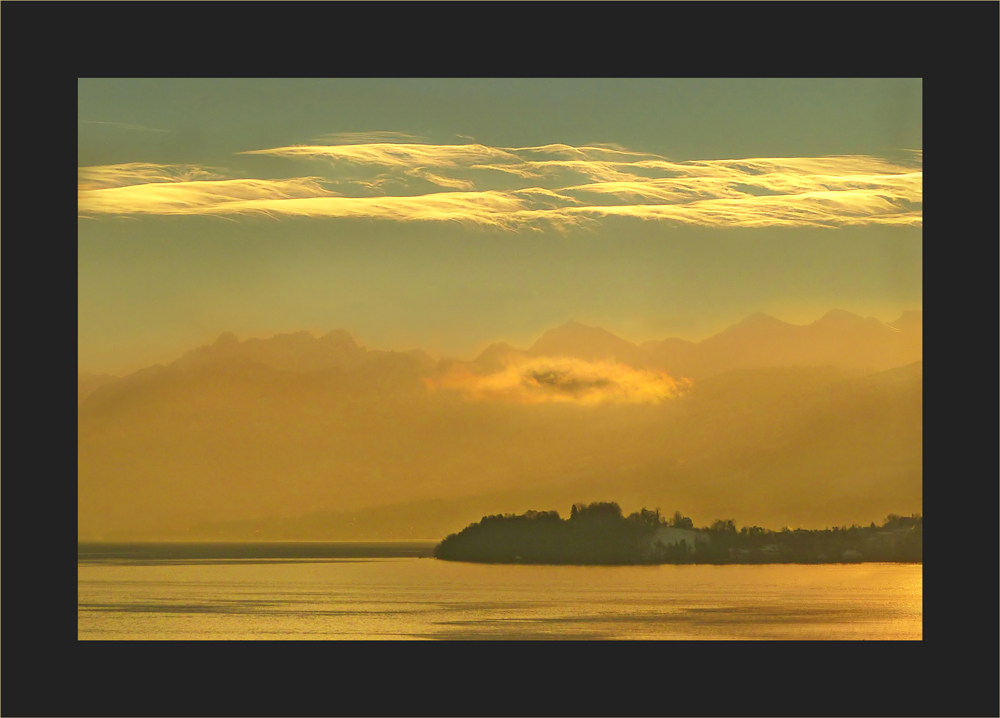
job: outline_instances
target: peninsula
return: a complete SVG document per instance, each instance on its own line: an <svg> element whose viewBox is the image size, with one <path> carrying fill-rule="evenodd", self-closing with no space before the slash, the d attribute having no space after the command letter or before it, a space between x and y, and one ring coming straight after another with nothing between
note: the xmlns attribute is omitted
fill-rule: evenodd
<svg viewBox="0 0 1000 718"><path fill-rule="evenodd" d="M707 527L695 528L691 519L677 512L668 520L658 510L643 509L626 517L616 502L574 504L569 519L562 519L556 511L528 511L521 515L490 515L441 541L433 553L439 559L470 562L596 565L629 565L675 563L839 563L865 561L922 563L922 517L918 513L907 517L890 514L881 525L833 527L821 530L787 529L775 531L755 526L737 527L734 520L717 520Z"/></svg>

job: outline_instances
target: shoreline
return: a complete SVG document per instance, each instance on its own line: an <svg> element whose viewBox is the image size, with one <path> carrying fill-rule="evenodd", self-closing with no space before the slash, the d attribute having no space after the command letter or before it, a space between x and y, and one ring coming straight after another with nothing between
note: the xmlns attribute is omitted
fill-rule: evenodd
<svg viewBox="0 0 1000 718"><path fill-rule="evenodd" d="M605 563L551 562L518 560L512 561L481 561L466 559L455 559L434 557L438 560L456 563L462 563L492 565L568 566L643 567L701 565L725 566L782 565L851 565L874 564L893 564L922 565L923 561L887 560L809 561L680 561L646 562L622 563Z"/></svg>

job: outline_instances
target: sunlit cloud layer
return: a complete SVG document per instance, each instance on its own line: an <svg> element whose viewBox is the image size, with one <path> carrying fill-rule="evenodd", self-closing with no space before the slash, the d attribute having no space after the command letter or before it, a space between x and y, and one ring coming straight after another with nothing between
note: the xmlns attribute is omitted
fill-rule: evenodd
<svg viewBox="0 0 1000 718"><path fill-rule="evenodd" d="M412 134L388 131L375 131L373 132L355 132L331 133L321 136L325 144L359 144L385 142L419 142L421 138Z"/></svg>
<svg viewBox="0 0 1000 718"><path fill-rule="evenodd" d="M393 143L373 143L350 145L320 145L296 146L249 151L242 154L316 159L321 158L359 164L368 164L409 169L416 169L425 167L450 168L498 159L517 160L515 156L503 150L478 144L444 145Z"/></svg>
<svg viewBox="0 0 1000 718"><path fill-rule="evenodd" d="M331 194L322 188L311 178L295 178L288 180L237 179L233 180L166 181L129 184L119 187L96 189L79 189L78 209L81 214L236 214L249 211L269 212L268 207L275 202L298 200ZM292 213L290 204L284 213Z"/></svg>
<svg viewBox="0 0 1000 718"><path fill-rule="evenodd" d="M510 364L500 371L484 375L466 366L457 365L443 376L425 379L426 386L435 391L444 390L456 392L466 399L475 401L496 400L530 404L548 402L565 402L581 404L618 403L654 403L676 398L691 384L688 379L676 379L662 372L638 370L622 364L607 362L590 362L564 357L542 357Z"/></svg>
<svg viewBox="0 0 1000 718"><path fill-rule="evenodd" d="M282 147L242 152L288 160L290 168L307 159L320 176L279 179L226 177L214 169L137 163L79 169L79 211L81 215L183 214L230 215L257 213L314 217L358 217L404 221L427 220L464 222L508 228L577 225L613 215L710 227L823 226L878 224L921 226L922 222L922 154L914 151L908 166L869 156L726 159L674 162L659 156L608 146L575 147L559 144L517 148L498 148L476 143L446 145L368 140L407 139L392 132L330 136L339 143Z"/></svg>
<svg viewBox="0 0 1000 718"><path fill-rule="evenodd" d="M117 188L128 186L169 182L182 182L223 179L222 175L194 165L168 165L136 162L123 164L78 168L78 190L83 191Z"/></svg>

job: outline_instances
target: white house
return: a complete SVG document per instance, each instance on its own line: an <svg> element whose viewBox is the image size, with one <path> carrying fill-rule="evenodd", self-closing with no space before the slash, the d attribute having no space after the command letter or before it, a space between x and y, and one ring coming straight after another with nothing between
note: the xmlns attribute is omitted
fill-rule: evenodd
<svg viewBox="0 0 1000 718"><path fill-rule="evenodd" d="M688 551L695 551L697 544L707 542L711 539L707 534L693 530L670 527L659 527L649 542L648 554L664 550L671 546L679 545L683 539Z"/></svg>

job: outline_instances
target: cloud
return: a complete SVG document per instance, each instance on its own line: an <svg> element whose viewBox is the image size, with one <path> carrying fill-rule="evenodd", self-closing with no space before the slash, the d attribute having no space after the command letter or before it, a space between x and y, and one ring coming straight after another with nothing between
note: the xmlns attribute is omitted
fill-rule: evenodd
<svg viewBox="0 0 1000 718"><path fill-rule="evenodd" d="M344 218L348 217L385 219L399 221L453 221L509 228L516 220L523 201L507 193L488 192L447 192L407 197L392 196L380 197L307 197L301 198L249 199L219 204L197 213L208 214L233 214L258 212L275 215L279 214L310 217Z"/></svg>
<svg viewBox="0 0 1000 718"><path fill-rule="evenodd" d="M572 224L574 215L618 216L639 218L646 220L668 220L680 223L709 227L752 227L797 226L826 227L871 224L922 226L922 212L918 209L910 209L898 199L885 196L883 192L868 190L854 190L834 192L806 192L792 195L770 196L746 196L730 199L712 199L676 204L591 205L547 211L549 221Z"/></svg>
<svg viewBox="0 0 1000 718"><path fill-rule="evenodd" d="M415 170L408 173L426 180L437 185L463 191L471 191L475 190L475 186L471 181L455 178L450 178L432 173L425 170Z"/></svg>
<svg viewBox="0 0 1000 718"><path fill-rule="evenodd" d="M193 165L168 165L136 162L123 164L85 167L78 168L78 189L84 191L154 183L221 179L222 176L205 168Z"/></svg>
<svg viewBox="0 0 1000 718"><path fill-rule="evenodd" d="M410 142L421 139L419 137L411 134L391 131L376 131L372 132L359 132L331 133L321 136L329 144L354 144L378 142Z"/></svg>
<svg viewBox="0 0 1000 718"><path fill-rule="evenodd" d="M418 196L344 197L325 189L313 178L294 178L285 180L232 179L234 180L147 183L100 189L87 189L78 191L78 213L84 216L99 214L220 215L259 214L335 218L376 218L400 221L428 220L465 222L502 227L510 226L526 203L516 196L497 192L445 192Z"/></svg>
<svg viewBox="0 0 1000 718"><path fill-rule="evenodd" d="M617 160L624 158L650 157L663 159L658 154L629 151L616 145L594 143L590 145L578 147L557 143L547 145L516 148L505 148L512 153L547 154L569 159L586 160L602 160L606 161Z"/></svg>
<svg viewBox="0 0 1000 718"><path fill-rule="evenodd" d="M511 363L500 371L483 375L464 365L453 366L445 375L425 379L425 384L433 391L452 391L471 401L505 401L530 404L549 402L559 402L589 405L605 403L656 403L679 397L690 385L690 380L674 378L662 372L639 370L622 364L609 362L588 362L568 357L543 357Z"/></svg>
<svg viewBox="0 0 1000 718"><path fill-rule="evenodd" d="M400 143L368 143L348 145L306 145L247 151L240 154L255 155L266 155L291 158L316 159L326 159L361 164L368 164L405 169L432 167L441 168L451 168L498 159L518 159L506 151L479 144L443 145Z"/></svg>
<svg viewBox="0 0 1000 718"><path fill-rule="evenodd" d="M282 179L224 179L202 167L135 164L80 168L80 214L135 214L142 213L231 215L253 213L318 217L368 217L395 221L446 220L508 228L577 225L617 216L711 227L836 226L871 224L922 226L922 154L913 151L907 166L870 156L722 159L674 162L656 155L597 145L579 147L557 144L519 148L496 148L481 144L442 145L366 141L352 144L291 146L243 152L291 159L324 160L336 167L337 176ZM323 186L331 184L382 194L376 197L345 196ZM414 179L451 191L420 194ZM350 174L368 167L369 175Z"/></svg>
<svg viewBox="0 0 1000 718"><path fill-rule="evenodd" d="M504 172L526 178L539 178L557 176L559 172L574 172L585 176L595 181L608 182L636 181L642 179L637 175L622 171L621 167L631 166L627 163L591 160L547 160L543 161L527 161L508 164L498 163L475 165L472 169L488 169Z"/></svg>
<svg viewBox="0 0 1000 718"><path fill-rule="evenodd" d="M225 214L252 211L266 212L269 205L275 202L298 200L332 194L318 185L314 178L296 178L287 180L265 180L249 179L147 182L99 189L86 188L78 190L78 212L83 215L96 214L163 214Z"/></svg>

